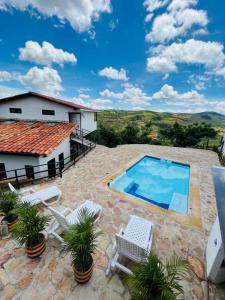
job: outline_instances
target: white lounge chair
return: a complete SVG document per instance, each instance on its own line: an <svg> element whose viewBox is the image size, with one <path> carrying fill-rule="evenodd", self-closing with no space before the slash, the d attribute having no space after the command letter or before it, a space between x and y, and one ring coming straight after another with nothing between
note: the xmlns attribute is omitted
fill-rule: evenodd
<svg viewBox="0 0 225 300"><path fill-rule="evenodd" d="M28 202L32 204L32 205L36 205L42 203L47 206L48 206L59 201L62 195L62 193L57 186L48 187L40 190L36 190L33 188L23 189L25 190L20 191L16 190L11 183L8 183L10 190L18 194L23 202ZM56 200L49 203L45 202L49 200L50 200L55 197L56 197Z"/></svg>
<svg viewBox="0 0 225 300"><path fill-rule="evenodd" d="M148 253L150 253L152 244L152 236L153 228L154 224L151 222L143 218L136 216L132 215L129 217L129 221L125 229L122 228L118 234L116 234L116 240L114 244L113 249L112 257L109 262L106 272L107 276L110 272L110 271L115 269L116 267L128 274L132 274L132 271L117 261L121 255L122 256L128 258L133 261L139 263L143 261Z"/></svg>
<svg viewBox="0 0 225 300"><path fill-rule="evenodd" d="M53 221L50 225L48 231L48 235L52 235L56 238L61 242L63 242L63 240L57 232L60 228L65 231L68 227L68 226L76 224L80 221L78 219L80 211L85 208L91 213L95 215L96 217L95 222L93 223L97 223L101 216L102 212L102 206L93 202L94 201L86 200L84 203L74 210L70 209L71 208L66 208L60 211L57 210L51 207L48 207L55 219Z"/></svg>

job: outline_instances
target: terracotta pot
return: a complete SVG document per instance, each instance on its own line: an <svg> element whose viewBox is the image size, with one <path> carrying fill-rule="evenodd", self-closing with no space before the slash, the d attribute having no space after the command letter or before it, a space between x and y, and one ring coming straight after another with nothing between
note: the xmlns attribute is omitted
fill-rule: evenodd
<svg viewBox="0 0 225 300"><path fill-rule="evenodd" d="M18 218L15 219L15 220L11 222L7 222L9 232L11 232L13 228L18 222ZM4 222L4 219L3 220Z"/></svg>
<svg viewBox="0 0 225 300"><path fill-rule="evenodd" d="M78 272L74 267L73 269L74 273L74 277L77 282L81 284L84 284L88 282L92 276L93 270L93 265L94 267L93 260L92 258L92 263L90 268L87 271L83 272Z"/></svg>
<svg viewBox="0 0 225 300"><path fill-rule="evenodd" d="M37 245L32 247L26 247L26 252L29 258L36 258L38 257L45 251L46 247L46 242L45 238L43 234L40 234L41 238L42 241Z"/></svg>

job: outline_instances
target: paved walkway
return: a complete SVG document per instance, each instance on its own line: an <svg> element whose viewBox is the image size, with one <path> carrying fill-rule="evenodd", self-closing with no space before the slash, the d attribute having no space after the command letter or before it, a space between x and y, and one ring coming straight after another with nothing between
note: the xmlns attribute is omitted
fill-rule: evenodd
<svg viewBox="0 0 225 300"><path fill-rule="evenodd" d="M106 278L104 273L112 247L114 235L122 225L126 224L130 214L135 214L148 219L155 223L153 250L164 260L172 255L185 256L192 255L197 257L204 262L204 252L209 231L216 217L216 210L211 173L211 167L219 164L216 154L209 151L142 145L126 145L111 149L99 146L66 172L63 177L46 183L42 183L41 186L56 185L62 190L63 194L61 205L75 208L86 199L93 199L104 207L103 216L98 225L104 233L99 242L98 250L95 256L95 269L91 281L85 285L77 285L73 278L69 255L62 253L60 244L52 239L48 241L47 249L40 259L31 260L26 257L23 248L18 248L11 239L0 241L0 299L42 300L53 299L111 300L130 299L129 293L122 274L118 273ZM200 176L201 212L203 226L202 230L189 227L136 204L122 200L103 183L104 178L115 172L125 164L142 154L164 157L166 159L179 160L197 164ZM203 299L201 284L193 273L184 280L185 299ZM225 299L225 289L209 284L210 299L217 300ZM41 208L47 214L47 209Z"/></svg>

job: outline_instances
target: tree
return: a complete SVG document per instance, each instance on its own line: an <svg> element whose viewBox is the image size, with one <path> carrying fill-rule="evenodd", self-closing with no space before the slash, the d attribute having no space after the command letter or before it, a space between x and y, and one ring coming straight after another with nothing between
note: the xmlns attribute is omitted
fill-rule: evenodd
<svg viewBox="0 0 225 300"><path fill-rule="evenodd" d="M152 131L152 125L151 121L148 121L145 125L141 127L140 141L139 142L143 144L147 144L151 141L150 134Z"/></svg>
<svg viewBox="0 0 225 300"><path fill-rule="evenodd" d="M115 129L110 127L106 127L102 125L101 125L98 131L97 136L97 143L102 144L108 147L116 147L121 142L120 133L116 131L115 130Z"/></svg>
<svg viewBox="0 0 225 300"><path fill-rule="evenodd" d="M122 131L121 133L122 143L127 144L135 144L139 143L140 139L140 129L138 125L134 124L128 124Z"/></svg>
<svg viewBox="0 0 225 300"><path fill-rule="evenodd" d="M169 139L172 144L173 145L179 147L193 147L200 143L203 139L215 138L217 134L217 133L213 127L204 123L199 124L197 123L186 126L184 126L176 122L173 125L166 128L160 130L160 134L162 138Z"/></svg>

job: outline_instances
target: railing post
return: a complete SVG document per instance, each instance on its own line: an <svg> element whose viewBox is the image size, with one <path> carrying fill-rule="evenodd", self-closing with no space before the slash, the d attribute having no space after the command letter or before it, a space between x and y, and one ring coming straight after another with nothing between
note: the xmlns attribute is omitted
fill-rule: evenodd
<svg viewBox="0 0 225 300"><path fill-rule="evenodd" d="M60 160L59 162L59 174L62 179L62 168Z"/></svg>
<svg viewBox="0 0 225 300"><path fill-rule="evenodd" d="M82 138L82 146L83 144L83 127L81 132Z"/></svg>
<svg viewBox="0 0 225 300"><path fill-rule="evenodd" d="M16 185L18 189L20 189L20 185L18 177L17 170L15 170L15 171Z"/></svg>

